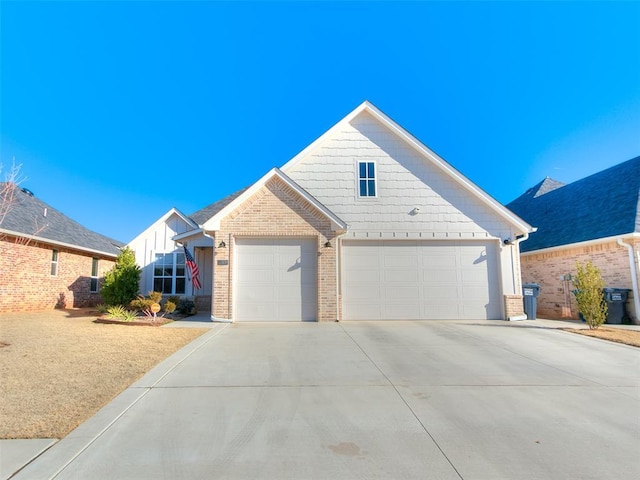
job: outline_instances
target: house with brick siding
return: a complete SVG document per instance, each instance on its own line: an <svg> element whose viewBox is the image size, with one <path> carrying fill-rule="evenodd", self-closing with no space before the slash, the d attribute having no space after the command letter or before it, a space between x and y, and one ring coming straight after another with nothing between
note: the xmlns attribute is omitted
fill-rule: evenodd
<svg viewBox="0 0 640 480"><path fill-rule="evenodd" d="M38 310L54 308L64 308L93 306L102 301L99 292L100 283L106 272L112 268L123 244L88 229L39 199L30 191L11 183L0 183L0 282L0 313Z"/></svg>
<svg viewBox="0 0 640 480"><path fill-rule="evenodd" d="M640 265L640 156L585 178L566 185L550 178L545 179L507 205L510 210L537 227L537 231L530 234L529 239L521 244L521 264L523 281L539 283L541 287L537 303L538 316L551 319L572 318L577 319L579 314L572 291L574 287L570 277L576 273L576 262L592 261L601 271L607 287L630 289L626 306L631 318L637 323L640 312L640 296L638 292Z"/></svg>
<svg viewBox="0 0 640 480"><path fill-rule="evenodd" d="M188 216L173 208L129 243L143 271L140 289L144 292L161 288L164 294L193 297L199 309L210 311L213 321L305 321L443 319L494 319L521 318L523 314L519 260L519 243L533 228L503 206L369 102L364 102L283 166L267 171L255 183ZM192 253L198 265L202 287L196 291L189 279L183 247Z"/></svg>

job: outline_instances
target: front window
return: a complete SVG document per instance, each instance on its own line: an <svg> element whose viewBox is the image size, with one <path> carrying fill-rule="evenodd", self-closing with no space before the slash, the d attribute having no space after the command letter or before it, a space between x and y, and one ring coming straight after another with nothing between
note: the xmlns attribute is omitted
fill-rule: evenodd
<svg viewBox="0 0 640 480"><path fill-rule="evenodd" d="M185 294L185 260L184 253L177 253L155 254L153 290L165 294Z"/></svg>
<svg viewBox="0 0 640 480"><path fill-rule="evenodd" d="M98 273L99 259L93 257L92 262L92 267L90 283L90 292L94 293L99 291L98 290Z"/></svg>
<svg viewBox="0 0 640 480"><path fill-rule="evenodd" d="M50 272L51 276L57 276L58 268L58 254L59 254L58 250L53 249L52 252L51 266L51 270Z"/></svg>
<svg viewBox="0 0 640 480"><path fill-rule="evenodd" d="M376 197L376 181L375 162L359 162L358 165L359 197Z"/></svg>

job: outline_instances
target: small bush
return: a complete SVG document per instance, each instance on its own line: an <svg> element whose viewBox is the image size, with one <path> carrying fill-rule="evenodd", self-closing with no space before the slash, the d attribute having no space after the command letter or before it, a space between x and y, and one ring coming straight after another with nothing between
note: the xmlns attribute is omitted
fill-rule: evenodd
<svg viewBox="0 0 640 480"><path fill-rule="evenodd" d="M160 303L162 299L162 292L157 292L153 291L148 293L148 297L151 301L152 299L152 303Z"/></svg>
<svg viewBox="0 0 640 480"><path fill-rule="evenodd" d="M579 309L590 329L597 329L606 320L608 308L603 295L603 291L605 283L598 268L589 261L584 265L578 262L576 265L577 273L574 279L574 284L576 288L575 294Z"/></svg>
<svg viewBox="0 0 640 480"><path fill-rule="evenodd" d="M173 295L168 297L167 301L174 303L176 305L178 305L180 300L180 297L176 295Z"/></svg>
<svg viewBox="0 0 640 480"><path fill-rule="evenodd" d="M147 299L141 296L133 300L129 303L129 307L135 310L142 312L149 310L151 305L156 302L150 299Z"/></svg>
<svg viewBox="0 0 640 480"><path fill-rule="evenodd" d="M192 300L184 299L180 299L179 303L178 304L177 309L180 313L187 314L194 314L196 313L195 304Z"/></svg>
<svg viewBox="0 0 640 480"><path fill-rule="evenodd" d="M129 322L137 318L137 313L129 310L125 309L125 307L121 305L117 305L115 306L111 306L107 308L107 318L110 319L121 320L127 322Z"/></svg>
<svg viewBox="0 0 640 480"><path fill-rule="evenodd" d="M103 314L107 313L108 308L106 304L102 303L97 305L96 304L96 309L99 314Z"/></svg>
<svg viewBox="0 0 640 480"><path fill-rule="evenodd" d="M111 270L105 274L105 278L100 291L101 296L107 305L115 306L118 305L125 305L135 298L138 292L138 285L140 278L141 270L136 264L134 252L128 247L125 247L117 257L115 266Z"/></svg>
<svg viewBox="0 0 640 480"><path fill-rule="evenodd" d="M176 305L174 302L167 300L164 305L164 311L169 314L173 313L175 311L177 306Z"/></svg>

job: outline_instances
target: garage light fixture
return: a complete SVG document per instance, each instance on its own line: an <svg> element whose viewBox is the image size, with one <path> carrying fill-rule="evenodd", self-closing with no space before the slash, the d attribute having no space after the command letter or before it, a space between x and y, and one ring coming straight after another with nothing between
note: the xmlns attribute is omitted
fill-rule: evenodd
<svg viewBox="0 0 640 480"><path fill-rule="evenodd" d="M325 248L332 248L332 246L330 242L331 241L327 241L324 245Z"/></svg>
<svg viewBox="0 0 640 480"><path fill-rule="evenodd" d="M224 241L220 241L219 246L218 244L218 248L226 248L226 243Z"/></svg>

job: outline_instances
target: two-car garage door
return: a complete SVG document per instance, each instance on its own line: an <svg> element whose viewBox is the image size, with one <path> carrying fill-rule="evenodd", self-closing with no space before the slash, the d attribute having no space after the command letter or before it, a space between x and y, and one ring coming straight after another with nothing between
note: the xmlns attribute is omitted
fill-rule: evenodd
<svg viewBox="0 0 640 480"><path fill-rule="evenodd" d="M501 319L501 302L495 242L429 241L345 241L343 245L343 319L348 320L458 319Z"/></svg>

